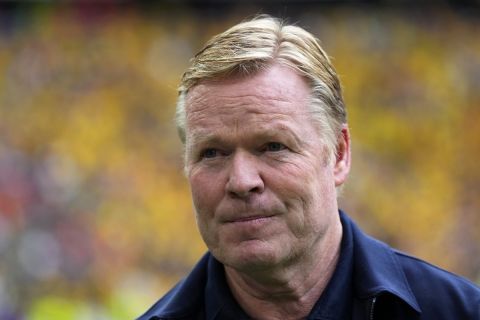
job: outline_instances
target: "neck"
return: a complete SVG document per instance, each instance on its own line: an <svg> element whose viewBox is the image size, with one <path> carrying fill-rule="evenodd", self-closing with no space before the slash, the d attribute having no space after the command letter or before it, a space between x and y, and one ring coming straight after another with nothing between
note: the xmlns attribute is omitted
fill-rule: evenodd
<svg viewBox="0 0 480 320"><path fill-rule="evenodd" d="M321 296L333 274L337 264L340 253L340 247L342 235L342 228L339 220L337 225L331 228L329 236L319 240L315 247L295 262L287 266L275 267L261 271L249 272L244 272L225 266L227 282L236 300L243 309L248 314L254 319L303 319L307 317L316 302Z"/></svg>

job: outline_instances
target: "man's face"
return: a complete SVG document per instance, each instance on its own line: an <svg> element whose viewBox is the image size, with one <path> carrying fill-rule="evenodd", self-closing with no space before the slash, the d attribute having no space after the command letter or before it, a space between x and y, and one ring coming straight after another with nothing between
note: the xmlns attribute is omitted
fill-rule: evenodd
<svg viewBox="0 0 480 320"><path fill-rule="evenodd" d="M241 270L257 269L290 263L315 251L334 224L338 223L338 217L335 187L338 181L335 159L328 160L327 151L309 114L308 105L310 90L306 82L291 69L276 64L252 77L231 79L220 82L205 82L194 87L187 96L186 170L190 184L200 232L209 249L217 259L226 265Z"/></svg>

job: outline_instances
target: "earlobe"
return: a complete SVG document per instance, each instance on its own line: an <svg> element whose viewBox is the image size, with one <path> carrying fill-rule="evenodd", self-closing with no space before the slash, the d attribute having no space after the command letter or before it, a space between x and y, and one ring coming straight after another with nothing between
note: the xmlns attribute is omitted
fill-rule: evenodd
<svg viewBox="0 0 480 320"><path fill-rule="evenodd" d="M336 149L334 171L335 186L337 187L343 184L347 177L350 170L351 159L350 142L350 135L349 130L347 124L344 124L342 127L341 133L338 138Z"/></svg>

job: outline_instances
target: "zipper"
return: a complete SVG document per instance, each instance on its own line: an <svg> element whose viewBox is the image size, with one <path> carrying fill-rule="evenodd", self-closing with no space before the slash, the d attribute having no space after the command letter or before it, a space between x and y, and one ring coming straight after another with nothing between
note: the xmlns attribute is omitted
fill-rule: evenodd
<svg viewBox="0 0 480 320"><path fill-rule="evenodd" d="M374 319L374 311L375 305L377 298L378 297L373 297L372 301L371 299L369 314L369 318L367 319L372 320Z"/></svg>

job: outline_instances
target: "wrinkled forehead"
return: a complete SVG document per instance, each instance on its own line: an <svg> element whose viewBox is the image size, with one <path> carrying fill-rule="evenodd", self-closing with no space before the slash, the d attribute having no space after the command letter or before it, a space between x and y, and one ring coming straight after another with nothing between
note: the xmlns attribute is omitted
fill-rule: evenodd
<svg viewBox="0 0 480 320"><path fill-rule="evenodd" d="M229 112L237 111L240 109L245 109L249 111L257 105L256 112L263 113L277 112L286 114L291 113L306 113L306 106L310 100L311 94L310 88L306 81L293 70L286 66L275 64L267 69L248 77L244 76L238 76L227 78L203 81L189 90L185 101L187 116L187 121L192 115L209 111L213 108L217 112L222 112L224 108Z"/></svg>
<svg viewBox="0 0 480 320"><path fill-rule="evenodd" d="M271 114L281 114L286 115L307 114L305 106L308 102L308 96L279 95L274 92L263 91L254 89L252 90L236 90L226 87L220 88L201 85L188 96L186 105L187 107L187 121L195 118L200 115L213 117L218 116L236 114L240 115L245 114L264 116Z"/></svg>

